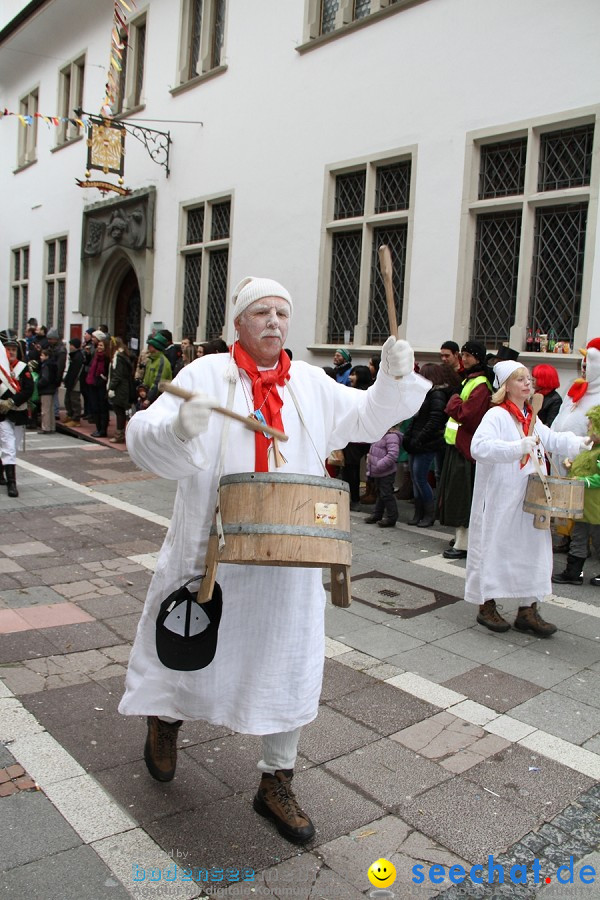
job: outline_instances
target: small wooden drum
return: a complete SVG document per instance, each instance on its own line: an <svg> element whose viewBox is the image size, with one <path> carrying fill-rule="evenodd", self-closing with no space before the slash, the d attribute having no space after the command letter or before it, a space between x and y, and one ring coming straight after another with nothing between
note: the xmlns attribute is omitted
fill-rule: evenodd
<svg viewBox="0 0 600 900"><path fill-rule="evenodd" d="M350 605L351 532L350 527L349 490L347 483L336 479L307 475L270 473L243 473L224 476L220 479L219 498L225 545L220 550L215 524L211 529L206 559L206 572L198 596L199 603L211 597L218 563L253 565L316 567L330 566L331 571L331 597L334 605L345 607Z"/></svg>
<svg viewBox="0 0 600 900"><path fill-rule="evenodd" d="M550 529L551 518L566 518L579 519L583 518L584 494L584 482L572 479L547 476L546 480L551 496L551 504L548 503L542 481L538 475L529 474L526 494L523 504L523 510L534 515L534 527L541 529Z"/></svg>

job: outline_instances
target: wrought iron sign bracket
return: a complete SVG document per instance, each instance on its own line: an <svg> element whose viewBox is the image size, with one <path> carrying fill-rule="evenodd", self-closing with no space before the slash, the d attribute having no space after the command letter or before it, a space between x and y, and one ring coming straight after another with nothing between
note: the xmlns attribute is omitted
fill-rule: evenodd
<svg viewBox="0 0 600 900"><path fill-rule="evenodd" d="M169 177L170 171L169 163L171 142L170 131L164 132L142 126L133 121L118 119L107 119L101 116L86 113L80 109L75 111L78 117L87 119L91 125L109 125L114 128L119 128L133 137L144 145L152 161L165 168L167 178Z"/></svg>

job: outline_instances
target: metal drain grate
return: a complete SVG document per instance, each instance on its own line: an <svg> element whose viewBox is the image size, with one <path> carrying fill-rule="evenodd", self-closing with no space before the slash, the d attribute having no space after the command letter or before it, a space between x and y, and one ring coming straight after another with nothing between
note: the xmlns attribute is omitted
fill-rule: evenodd
<svg viewBox="0 0 600 900"><path fill-rule="evenodd" d="M399 592L387 589L383 589L378 592L378 593L384 596L392 598L400 596Z"/></svg>

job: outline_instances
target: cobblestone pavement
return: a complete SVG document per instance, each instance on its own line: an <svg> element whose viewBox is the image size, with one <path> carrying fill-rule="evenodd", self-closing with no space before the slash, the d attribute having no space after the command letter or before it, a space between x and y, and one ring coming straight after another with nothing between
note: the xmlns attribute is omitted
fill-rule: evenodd
<svg viewBox="0 0 600 900"><path fill-rule="evenodd" d="M443 560L447 528L420 529L401 524L384 532L364 522L366 510L353 513L353 602L348 611L328 606L325 676L318 720L303 730L294 784L302 803L316 821L317 838L303 849L287 843L251 809L260 739L198 722L181 728L177 777L167 786L151 780L143 762L144 720L117 714L129 651L173 503L175 485L138 471L124 451L60 435L28 436L28 449L18 467L20 497L11 501L0 488L0 808L0 894L3 898L286 897L344 900L376 895L366 876L370 864L381 857L395 865L397 877L388 889L396 898L597 897L600 874L600 593L590 585L562 588L544 610L560 629L546 642L513 630L497 636L474 623L474 609L463 603L464 563ZM410 505L401 502L401 521L410 518ZM591 560L585 575L597 573Z"/></svg>

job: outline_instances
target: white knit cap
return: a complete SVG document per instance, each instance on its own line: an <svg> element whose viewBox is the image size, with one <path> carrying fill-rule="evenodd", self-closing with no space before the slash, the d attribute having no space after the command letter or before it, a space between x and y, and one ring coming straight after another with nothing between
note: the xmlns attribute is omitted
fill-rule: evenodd
<svg viewBox="0 0 600 900"><path fill-rule="evenodd" d="M274 280L266 278L248 276L241 280L235 289L232 296L233 310L233 316L234 320L252 303L257 300L267 297L275 297L284 299L290 305L290 316L293 311L293 305L291 297L289 293L281 284Z"/></svg>
<svg viewBox="0 0 600 900"><path fill-rule="evenodd" d="M505 360L495 364L493 370L495 375L494 384L495 389L499 389L514 372L520 369L524 368L523 363L513 360Z"/></svg>

